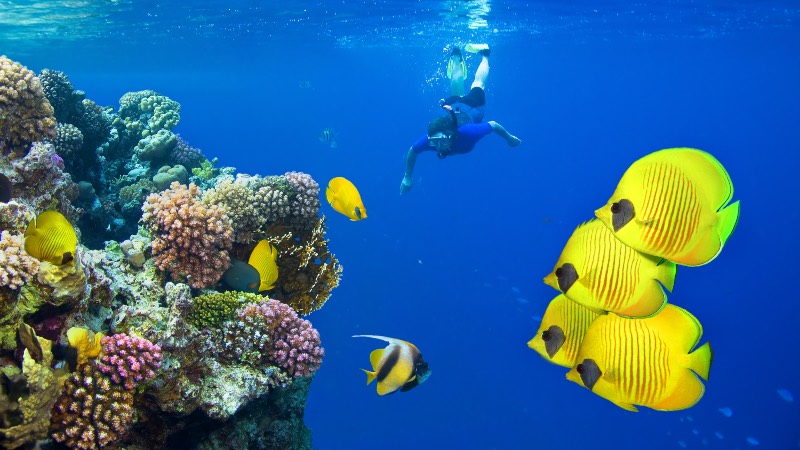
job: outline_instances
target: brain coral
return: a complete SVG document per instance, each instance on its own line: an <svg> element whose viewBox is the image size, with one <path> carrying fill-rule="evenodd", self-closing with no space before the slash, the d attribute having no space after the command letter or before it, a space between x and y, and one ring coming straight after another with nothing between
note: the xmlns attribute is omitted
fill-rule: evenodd
<svg viewBox="0 0 800 450"><path fill-rule="evenodd" d="M22 154L26 153L31 143L47 138L55 138L56 122L53 109L44 94L41 83L32 71L4 56L0 56L0 118L0 150L5 153L12 152Z"/></svg>
<svg viewBox="0 0 800 450"><path fill-rule="evenodd" d="M174 182L170 188L158 194L149 194L143 207L142 222L153 235L152 251L156 265L162 270L168 271L173 278L180 281L185 280L193 288L204 288L216 283L230 264L230 257L228 251L232 247L233 228L230 220L224 210L215 205L207 205L200 201L200 190L194 183L187 186Z"/></svg>

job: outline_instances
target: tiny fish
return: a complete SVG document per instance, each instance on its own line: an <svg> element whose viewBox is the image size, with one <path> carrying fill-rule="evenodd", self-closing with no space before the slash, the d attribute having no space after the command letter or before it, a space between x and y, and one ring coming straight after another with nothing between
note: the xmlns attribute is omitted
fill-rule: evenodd
<svg viewBox="0 0 800 450"><path fill-rule="evenodd" d="M325 128L321 133L319 137L319 141L329 144L331 148L336 148L337 146L335 139L336 135L334 131L330 128Z"/></svg>
<svg viewBox="0 0 800 450"><path fill-rule="evenodd" d="M728 418L732 417L733 413L732 409L728 407L723 407L718 409L721 414L727 418Z"/></svg>
<svg viewBox="0 0 800 450"><path fill-rule="evenodd" d="M756 446L760 445L759 441L755 438L751 436L748 436L746 439L747 443L752 446Z"/></svg>
<svg viewBox="0 0 800 450"><path fill-rule="evenodd" d="M780 388L782 389L777 389L777 392L780 397L787 402L793 402L794 400L793 394L792 394L789 390L785 389Z"/></svg>
<svg viewBox="0 0 800 450"><path fill-rule="evenodd" d="M311 82L307 80L304 80L299 82L299 87L302 89L309 89L312 87Z"/></svg>

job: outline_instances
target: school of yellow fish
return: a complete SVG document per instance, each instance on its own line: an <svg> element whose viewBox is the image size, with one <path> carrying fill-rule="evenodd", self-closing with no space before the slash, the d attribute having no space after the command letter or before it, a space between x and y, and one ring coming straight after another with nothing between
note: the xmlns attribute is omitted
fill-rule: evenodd
<svg viewBox="0 0 800 450"><path fill-rule="evenodd" d="M676 265L699 266L708 263L718 256L735 227L739 216L739 201L732 203L733 185L725 168L710 153L690 148L672 148L654 152L634 162L623 175L615 191L605 206L595 211L596 218L579 226L570 237L552 272L543 279L545 283L561 292L548 306L536 334L527 345L552 363L569 368L566 378L627 410L636 411L636 405L667 411L686 409L697 403L703 396L710 369L712 354L709 342L698 347L703 331L701 323L685 309L668 303L665 289L671 293L675 281Z"/></svg>

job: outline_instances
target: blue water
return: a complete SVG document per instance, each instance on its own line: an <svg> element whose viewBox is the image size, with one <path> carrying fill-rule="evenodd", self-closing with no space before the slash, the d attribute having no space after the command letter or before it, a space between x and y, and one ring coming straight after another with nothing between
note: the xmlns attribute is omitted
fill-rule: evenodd
<svg viewBox="0 0 800 450"><path fill-rule="evenodd" d="M330 247L344 267L342 282L324 308L308 317L320 331L327 355L312 384L305 417L318 450L348 449L709 448L800 448L800 404L782 399L778 388L800 395L797 271L799 204L796 170L800 143L800 9L798 2L639 2L634 6L506 2L294 2L262 4L256 1L169 3L119 1L98 6L52 2L10 2L0 14L0 52L38 72L45 67L62 71L97 104L115 106L124 92L151 88L181 103L181 122L175 131L209 157L245 173L280 174L292 170L310 173L322 186L333 176L347 176L360 190L370 218L353 223L324 204ZM704 267L680 267L670 301L688 309L701 321L716 353L706 392L699 404L687 411L629 413L564 379L565 369L549 364L525 346L555 291L542 283L572 231L608 199L625 169L636 159L659 148L693 146L713 153L730 172L743 215L720 257ZM448 86L443 72L449 45L484 40L492 45L486 119L498 121L524 141L511 149L498 136L485 137L471 154L439 160L432 153L419 156L411 193L399 196L405 151L425 130ZM409 392L379 398L360 371L379 342L349 337L354 334L380 334L408 340L419 346L434 372L429 381ZM325 127L336 131L336 149L317 139ZM477 57L466 60L473 72Z"/></svg>

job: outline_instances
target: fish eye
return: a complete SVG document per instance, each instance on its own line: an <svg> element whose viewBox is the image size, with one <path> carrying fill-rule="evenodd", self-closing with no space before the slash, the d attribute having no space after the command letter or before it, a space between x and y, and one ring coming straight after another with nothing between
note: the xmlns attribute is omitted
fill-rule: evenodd
<svg viewBox="0 0 800 450"><path fill-rule="evenodd" d="M552 338L551 334L549 330L546 330L542 332L542 338L544 341L548 341Z"/></svg>
<svg viewBox="0 0 800 450"><path fill-rule="evenodd" d="M578 364L576 368L576 370L579 374L583 375L585 373L585 369L583 365L584 364Z"/></svg>
<svg viewBox="0 0 800 450"><path fill-rule="evenodd" d="M613 202L610 209L612 213L616 214L620 212L620 207L619 203L615 202L614 204Z"/></svg>

